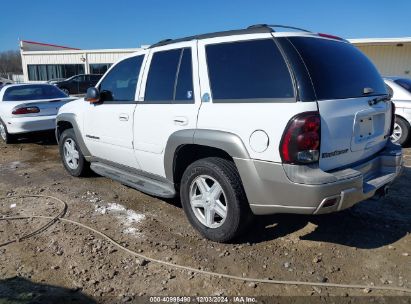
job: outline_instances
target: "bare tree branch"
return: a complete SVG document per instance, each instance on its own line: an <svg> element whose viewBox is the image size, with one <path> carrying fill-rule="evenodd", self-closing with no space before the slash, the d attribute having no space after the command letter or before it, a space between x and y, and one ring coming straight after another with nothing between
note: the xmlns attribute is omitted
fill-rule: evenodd
<svg viewBox="0 0 411 304"><path fill-rule="evenodd" d="M6 76L10 74L21 74L22 72L22 66L20 52L18 51L10 50L8 51L0 52L0 74Z"/></svg>

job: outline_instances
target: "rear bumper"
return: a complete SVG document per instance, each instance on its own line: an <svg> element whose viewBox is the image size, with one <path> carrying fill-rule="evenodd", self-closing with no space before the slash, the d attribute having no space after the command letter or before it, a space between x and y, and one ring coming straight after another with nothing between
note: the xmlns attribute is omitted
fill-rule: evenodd
<svg viewBox="0 0 411 304"><path fill-rule="evenodd" d="M285 165L277 163L246 159L235 159L253 214L295 213L306 214L318 214L339 211L350 207L359 202L374 196L377 192L386 188L401 172L403 163L401 146L388 142L386 148L372 158L362 163L352 167L332 172L325 172L317 167Z"/></svg>
<svg viewBox="0 0 411 304"><path fill-rule="evenodd" d="M16 134L32 132L39 131L51 130L55 129L56 115L51 116L36 116L30 117L12 118L8 119L6 123L8 132L11 134Z"/></svg>

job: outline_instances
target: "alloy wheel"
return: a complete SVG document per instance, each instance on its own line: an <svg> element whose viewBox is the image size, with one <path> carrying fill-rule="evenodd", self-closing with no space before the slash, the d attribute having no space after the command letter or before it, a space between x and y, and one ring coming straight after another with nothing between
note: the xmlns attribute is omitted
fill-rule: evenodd
<svg viewBox="0 0 411 304"><path fill-rule="evenodd" d="M67 165L70 169L75 170L78 168L79 164L79 160L80 156L76 144L74 140L70 138L66 138L68 139L64 142L64 144L63 148L65 161Z"/></svg>
<svg viewBox="0 0 411 304"><path fill-rule="evenodd" d="M403 131L401 127L398 123L395 123L394 125L393 132L390 138L394 142L398 142L402 136Z"/></svg>
<svg viewBox="0 0 411 304"><path fill-rule="evenodd" d="M211 228L218 228L223 224L227 216L227 199L220 183L210 176L206 175L200 175L194 179L190 187L190 201L191 207L197 219L205 226Z"/></svg>
<svg viewBox="0 0 411 304"><path fill-rule="evenodd" d="M5 128L3 124L3 123L0 122L0 135L3 140L6 141L7 137L6 129Z"/></svg>

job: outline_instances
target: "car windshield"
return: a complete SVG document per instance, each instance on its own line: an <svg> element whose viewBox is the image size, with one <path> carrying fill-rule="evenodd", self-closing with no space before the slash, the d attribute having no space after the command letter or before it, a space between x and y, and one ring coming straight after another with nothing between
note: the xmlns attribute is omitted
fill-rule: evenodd
<svg viewBox="0 0 411 304"><path fill-rule="evenodd" d="M50 99L65 98L69 96L56 87L52 85L25 85L23 86L19 86L11 87L6 90L4 94L3 101L16 101L33 100Z"/></svg>
<svg viewBox="0 0 411 304"><path fill-rule="evenodd" d="M291 37L289 39L299 52L305 63L311 77L318 100L354 98L357 97L388 94L386 87L376 68L366 56L352 44L330 39L322 39L307 37ZM364 93L367 89L371 89L369 93Z"/></svg>
<svg viewBox="0 0 411 304"><path fill-rule="evenodd" d="M402 79L398 79L394 80L396 83L405 89L409 92L411 93L411 79L404 78Z"/></svg>

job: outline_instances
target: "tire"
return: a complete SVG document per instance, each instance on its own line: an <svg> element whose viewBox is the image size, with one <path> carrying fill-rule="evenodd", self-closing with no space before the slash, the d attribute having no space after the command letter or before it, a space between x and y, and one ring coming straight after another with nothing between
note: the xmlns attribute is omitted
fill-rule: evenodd
<svg viewBox="0 0 411 304"><path fill-rule="evenodd" d="M88 176L90 172L90 165L85 159L82 153L73 129L66 129L61 135L59 141L59 150L62 161L65 168L71 176L79 177Z"/></svg>
<svg viewBox="0 0 411 304"><path fill-rule="evenodd" d="M186 168L181 181L180 194L183 208L188 219L191 224L201 235L210 240L218 242L229 242L240 236L249 223L251 212L239 174L233 162L228 160L216 157L211 157L197 160ZM214 188L216 196L211 193ZM200 199L192 199L196 197L200 197ZM219 185L222 191L218 190ZM220 215L225 213L225 217ZM204 191L208 189L210 192Z"/></svg>
<svg viewBox="0 0 411 304"><path fill-rule="evenodd" d="M0 119L0 136L1 140L3 140L6 144L10 144L15 142L16 139L15 136L9 133L8 132L6 124Z"/></svg>
<svg viewBox="0 0 411 304"><path fill-rule="evenodd" d="M395 123L393 133L391 136L391 141L394 143L402 145L406 143L408 141L410 130L410 126L408 122L401 118L397 116L395 118Z"/></svg>

